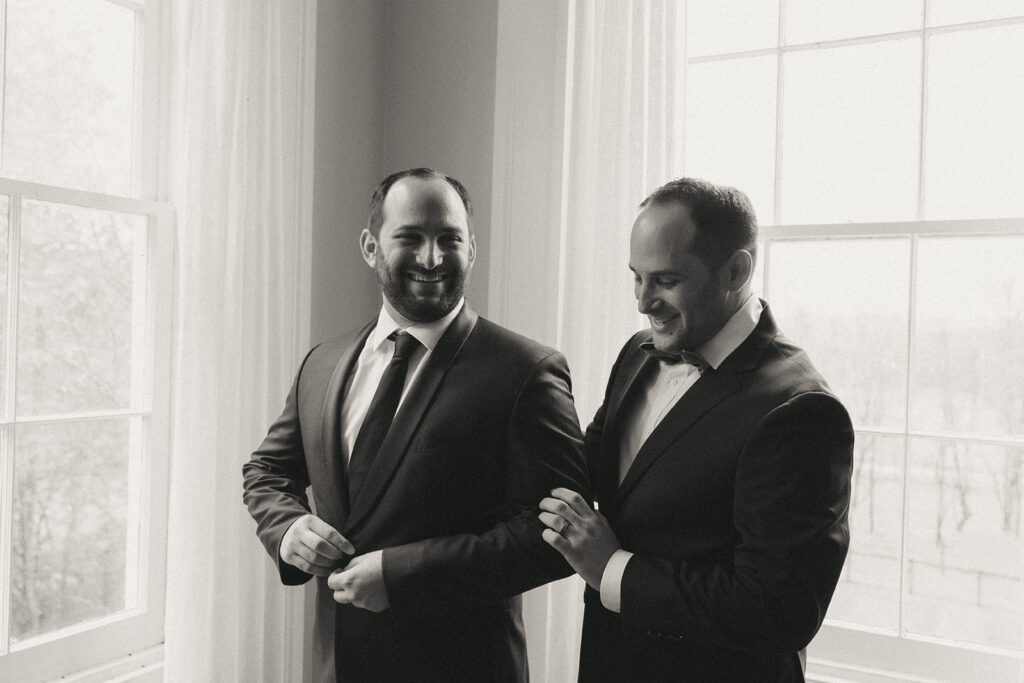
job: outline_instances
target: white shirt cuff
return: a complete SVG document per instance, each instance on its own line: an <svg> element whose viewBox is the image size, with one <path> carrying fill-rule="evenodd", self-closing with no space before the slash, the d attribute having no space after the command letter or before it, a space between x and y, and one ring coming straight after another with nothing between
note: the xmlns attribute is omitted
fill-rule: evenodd
<svg viewBox="0 0 1024 683"><path fill-rule="evenodd" d="M627 563L634 556L631 552L620 549L613 553L603 572L600 584L600 594L602 605L611 612L620 613L621 609L621 582Z"/></svg>

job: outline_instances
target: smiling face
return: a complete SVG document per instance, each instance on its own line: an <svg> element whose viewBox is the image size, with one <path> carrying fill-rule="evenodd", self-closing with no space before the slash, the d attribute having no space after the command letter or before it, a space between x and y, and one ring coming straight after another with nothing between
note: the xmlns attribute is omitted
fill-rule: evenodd
<svg viewBox="0 0 1024 683"><path fill-rule="evenodd" d="M475 255L475 241L470 231L465 207L457 192L442 178L422 178L411 176L402 178L392 185L383 201L381 229L376 237L367 230L363 231L360 241L364 260L376 271L390 314L411 323L433 322L447 315L457 304L463 296Z"/></svg>
<svg viewBox="0 0 1024 683"><path fill-rule="evenodd" d="M692 248L697 229L687 208L680 202L651 203L641 210L634 224L630 241L630 267L634 275L634 289L639 311L650 319L655 349L666 352L693 351L711 339L726 323L738 307L738 297L728 263L717 269L711 267Z"/></svg>

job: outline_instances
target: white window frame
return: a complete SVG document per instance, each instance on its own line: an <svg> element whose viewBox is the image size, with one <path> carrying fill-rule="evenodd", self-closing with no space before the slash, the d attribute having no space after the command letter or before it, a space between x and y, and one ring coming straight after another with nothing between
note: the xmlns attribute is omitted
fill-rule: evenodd
<svg viewBox="0 0 1024 683"><path fill-rule="evenodd" d="M22 200L33 200L143 216L146 222L146 257L136 261L135 268L145 268L145 277L135 279L136 294L133 298L132 397L129 409L63 415L52 418L17 419L12 399L7 402L9 414L0 416L4 434L0 442L0 679L24 681L49 680L99 681L130 673L158 673L163 659L170 441L171 322L174 212L170 204L157 201L160 161L161 61L167 48L160 31L167 5L160 0L98 0L133 11L137 17L135 60L135 106L132 148L133 179L129 198L0 177L0 193L9 196L8 235L8 344L5 376L14 379L16 340L12 334L17 307L17 268ZM138 561L137 585L125 587L136 596L134 608L30 638L8 647L11 530L15 458L8 447L14 424L35 421L60 422L98 417L130 418L134 424L130 429L128 524L137 546L128 548L129 563L134 552ZM6 18L6 0L0 0L0 22ZM0 64L2 68L3 38L0 31Z"/></svg>
<svg viewBox="0 0 1024 683"><path fill-rule="evenodd" d="M145 262L136 265L145 269L145 277L136 283L139 295L133 298L133 334L140 343L133 343L133 373L139 373L138 381L133 379L132 403L129 409L66 414L58 417L17 418L13 413L13 402L7 402L10 413L0 418L3 429L0 481L0 604L0 671L11 680L50 680L161 645L163 641L164 596L166 579L167 501L169 474L169 411L173 213L169 205L151 201L97 194L0 178L0 193L9 196L9 324L17 319L17 253L20 234L20 203L27 199L144 216L147 226ZM11 530L15 458L9 447L9 436L14 424L32 422L64 422L101 417L136 418L130 441L134 451L129 454L129 528L137 530L138 584L135 588L136 608L26 639L7 650L8 640ZM15 381L16 343L9 343L5 360L7 383Z"/></svg>
<svg viewBox="0 0 1024 683"><path fill-rule="evenodd" d="M829 617L809 648L808 675L813 680L829 680L829 676L868 681L925 680L971 681L988 680L992 681L1013 680L1022 670L1021 652L906 633L904 626L902 604L898 613L899 624L896 630L876 628L845 622ZM1023 218L833 224L790 226L770 226L761 228L763 275L762 291L766 300L771 301L770 254L773 244L786 241L821 241L839 239L903 238L910 241L908 324L907 343L908 358L905 402L909 405L914 358L916 307L915 285L918 240L930 237L1024 236ZM854 424L856 434L903 437L904 442L902 475L905 507L910 484L909 441L921 437L1024 449L1024 439L912 429L909 410L905 412L903 429L886 429ZM900 522L900 601L904 598L904 522Z"/></svg>

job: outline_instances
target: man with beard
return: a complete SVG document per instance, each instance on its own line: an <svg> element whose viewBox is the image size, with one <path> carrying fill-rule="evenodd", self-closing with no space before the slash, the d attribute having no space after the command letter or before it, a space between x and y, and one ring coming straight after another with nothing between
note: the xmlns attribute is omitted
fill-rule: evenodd
<svg viewBox="0 0 1024 683"><path fill-rule="evenodd" d="M557 489L541 503L545 539L560 551L586 582L579 682L804 682L804 649L821 625L838 580L849 544L848 515L854 433L849 416L805 353L782 334L767 303L752 295L751 282L757 247L757 221L748 197L737 189L685 177L665 184L643 201L632 229L628 254L638 308L651 324L626 342L612 368L604 401L586 432L586 451L601 511L594 511L577 492Z"/></svg>
<svg viewBox="0 0 1024 683"><path fill-rule="evenodd" d="M460 182L432 169L413 169L388 176L373 193L368 227L360 236L361 253L380 281L384 304L378 318L355 332L314 348L303 362L283 412L244 468L244 499L284 583L293 586L318 577L313 651L315 681L526 681L527 670L519 593L572 572L560 555L544 543L536 502L555 486L585 493L581 437L564 356L477 316L463 298L476 249L470 222L471 204ZM317 513L312 515L305 490L310 485Z"/></svg>

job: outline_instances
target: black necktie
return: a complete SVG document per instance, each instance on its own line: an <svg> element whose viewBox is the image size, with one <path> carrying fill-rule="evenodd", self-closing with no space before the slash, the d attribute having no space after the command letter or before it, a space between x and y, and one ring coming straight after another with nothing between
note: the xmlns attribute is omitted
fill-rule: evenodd
<svg viewBox="0 0 1024 683"><path fill-rule="evenodd" d="M394 355L382 376L359 431L350 456L348 470L348 482L350 497L354 498L360 489L365 478L392 422L401 397L407 372L409 359L419 344L416 338L405 332L398 332L388 336L395 341Z"/></svg>
<svg viewBox="0 0 1024 683"><path fill-rule="evenodd" d="M702 373L710 367L709 363L697 353L686 351L681 351L677 353L664 352L656 349L652 342L645 342L640 345L640 349L649 356L667 364L676 364L680 362L695 366Z"/></svg>

